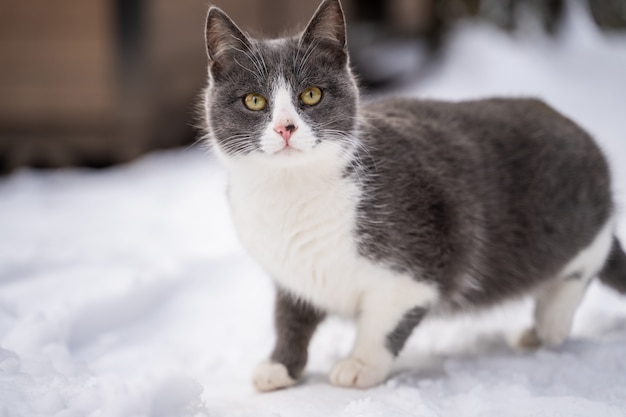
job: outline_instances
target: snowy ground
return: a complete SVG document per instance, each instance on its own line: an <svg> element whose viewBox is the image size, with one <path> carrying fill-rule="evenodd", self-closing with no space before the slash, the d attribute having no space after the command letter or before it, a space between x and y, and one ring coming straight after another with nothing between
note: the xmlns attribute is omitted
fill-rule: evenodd
<svg viewBox="0 0 626 417"><path fill-rule="evenodd" d="M506 341L530 322L529 303L518 303L486 314L425 323L411 338L388 384L365 392L331 387L325 377L333 363L348 351L354 334L350 324L332 320L324 324L312 342L308 378L295 389L261 395L253 392L250 381L251 370L270 350L273 338L271 321L272 287L262 271L244 255L233 234L224 197L225 175L211 157L197 150L156 153L130 165L103 171L73 170L46 172L24 170L0 181L0 416L116 417L253 416L340 416L344 417L467 416L626 416L626 300L594 283L577 316L573 337L559 349L519 355L507 347ZM626 39L603 39L578 16L558 39L510 38L488 27L471 25L457 29L443 64L425 83L414 86L410 95L456 98L504 94L541 96L591 130L607 152L615 171L617 200L623 208L626 204L626 101ZM626 241L626 220L621 209L619 235Z"/></svg>

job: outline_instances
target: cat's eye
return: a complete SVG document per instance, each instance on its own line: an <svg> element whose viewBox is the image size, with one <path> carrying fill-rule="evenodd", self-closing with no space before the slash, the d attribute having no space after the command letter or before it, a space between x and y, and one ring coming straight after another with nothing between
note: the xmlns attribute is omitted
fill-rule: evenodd
<svg viewBox="0 0 626 417"><path fill-rule="evenodd" d="M319 103L322 97L322 90L317 87L310 87L301 92L300 98L304 104L310 106L315 105Z"/></svg>
<svg viewBox="0 0 626 417"><path fill-rule="evenodd" d="M254 111L258 111L263 110L266 106L266 99L262 96L258 94L254 93L250 93L245 96L243 101L244 101L245 106L249 109Z"/></svg>

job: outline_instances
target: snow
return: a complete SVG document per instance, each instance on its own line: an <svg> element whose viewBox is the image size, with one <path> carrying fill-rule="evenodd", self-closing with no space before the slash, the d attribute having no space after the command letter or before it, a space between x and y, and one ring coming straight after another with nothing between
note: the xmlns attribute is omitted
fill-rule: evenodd
<svg viewBox="0 0 626 417"><path fill-rule="evenodd" d="M330 387L326 377L333 363L348 352L355 331L349 323L333 320L323 324L313 340L307 379L295 388L268 394L255 394L251 384L251 372L272 347L272 285L261 269L243 253L232 228L224 195L226 175L212 157L196 149L154 153L130 165L99 171L76 169L50 171L22 170L0 181L0 416L115 417L337 416L342 417L471 416L626 416L626 299L594 282L577 316L572 337L560 348L521 354L510 349L506 342L530 323L530 305L524 301L479 314L426 322L414 333L387 384L364 392ZM442 62L424 83L414 84L405 94L456 99L494 95L533 95L542 97L592 131L607 152L615 172L617 201L624 207L626 187L626 118L626 37L601 35L577 12L557 39L545 39L522 32L510 37L488 26L472 23L458 27ZM624 209L620 209L619 235L626 240Z"/></svg>

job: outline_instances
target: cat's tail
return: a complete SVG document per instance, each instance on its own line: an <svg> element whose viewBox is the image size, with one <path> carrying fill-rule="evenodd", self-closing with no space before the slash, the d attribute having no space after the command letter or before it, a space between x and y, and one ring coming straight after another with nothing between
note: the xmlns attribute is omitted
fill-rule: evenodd
<svg viewBox="0 0 626 417"><path fill-rule="evenodd" d="M622 294L626 295L626 255L624 252L618 239L614 236L610 253L604 266L599 275L600 280L605 284Z"/></svg>

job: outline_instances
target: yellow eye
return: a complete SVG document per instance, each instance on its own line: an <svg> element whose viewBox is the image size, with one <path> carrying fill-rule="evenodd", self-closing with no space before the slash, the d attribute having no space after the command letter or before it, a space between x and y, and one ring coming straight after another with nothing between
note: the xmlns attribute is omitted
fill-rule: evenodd
<svg viewBox="0 0 626 417"><path fill-rule="evenodd" d="M249 93L244 98L244 103L247 108L254 111L258 111L263 110L266 106L266 100L263 96L253 93Z"/></svg>
<svg viewBox="0 0 626 417"><path fill-rule="evenodd" d="M309 87L301 93L300 97L302 101L305 105L311 105L309 106L315 105L319 103L322 97L322 92L320 88L316 87Z"/></svg>

